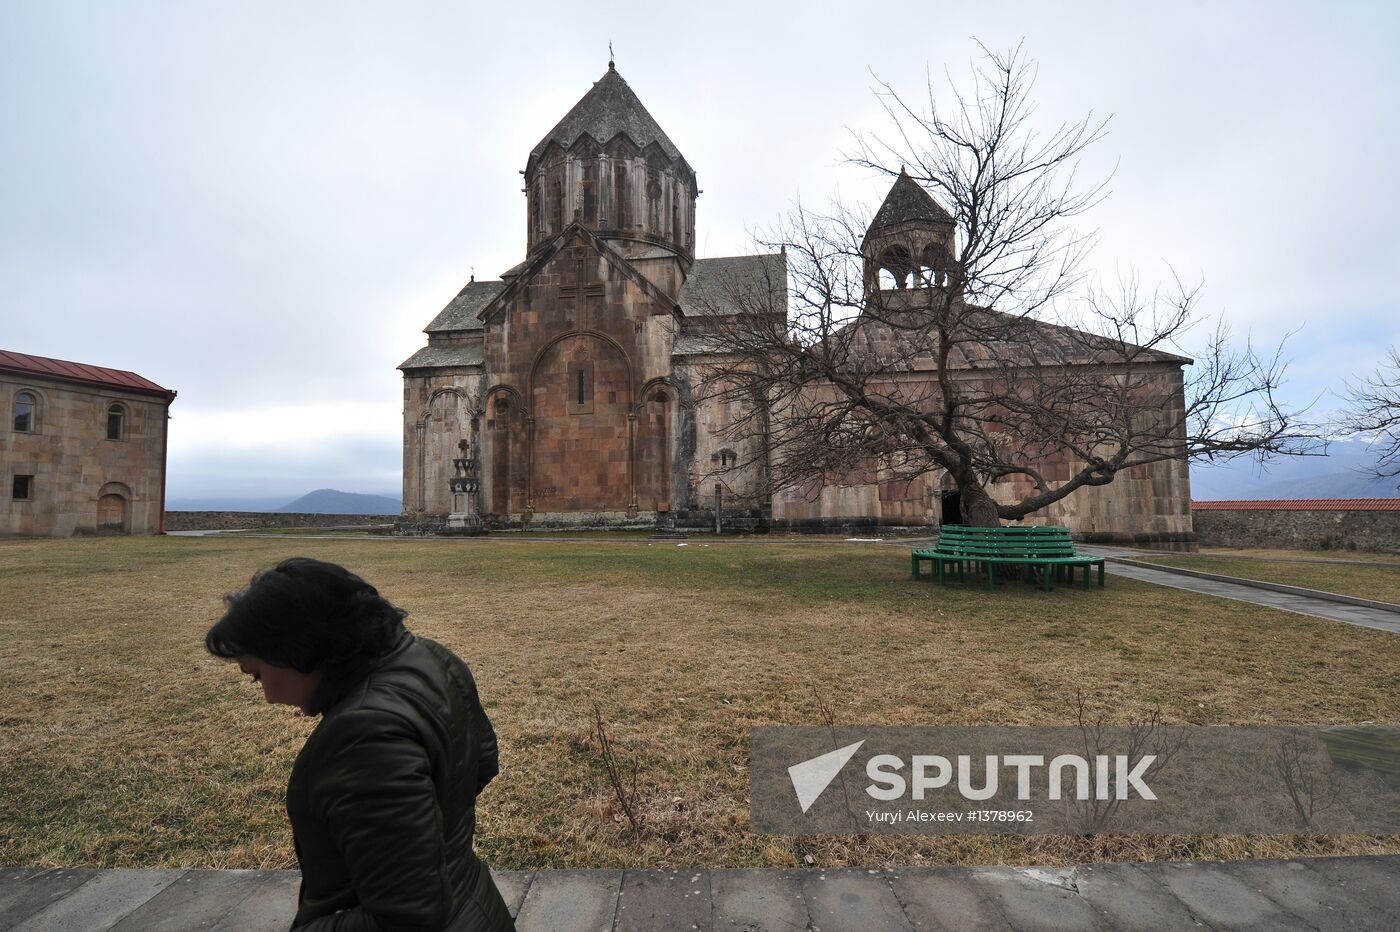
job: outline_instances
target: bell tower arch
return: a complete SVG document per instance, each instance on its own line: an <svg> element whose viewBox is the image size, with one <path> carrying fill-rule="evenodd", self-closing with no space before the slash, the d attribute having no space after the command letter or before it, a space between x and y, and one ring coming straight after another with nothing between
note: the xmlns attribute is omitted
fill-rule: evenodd
<svg viewBox="0 0 1400 932"><path fill-rule="evenodd" d="M942 287L947 284L955 254L955 222L953 217L917 182L902 168L870 226L862 243L864 258L864 280L867 291L924 287Z"/></svg>

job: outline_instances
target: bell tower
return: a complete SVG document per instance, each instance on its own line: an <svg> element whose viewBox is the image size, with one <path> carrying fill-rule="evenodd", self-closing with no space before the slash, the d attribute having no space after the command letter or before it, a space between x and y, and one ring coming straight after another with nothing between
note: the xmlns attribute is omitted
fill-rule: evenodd
<svg viewBox="0 0 1400 932"><path fill-rule="evenodd" d="M862 243L864 258L864 280L867 291L921 287L944 287L955 256L954 218L917 182L902 167L900 172L867 231Z"/></svg>

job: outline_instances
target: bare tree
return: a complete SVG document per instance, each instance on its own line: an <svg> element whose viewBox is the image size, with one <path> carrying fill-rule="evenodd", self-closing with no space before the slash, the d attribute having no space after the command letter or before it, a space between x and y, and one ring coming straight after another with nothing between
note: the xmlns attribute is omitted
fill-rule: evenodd
<svg viewBox="0 0 1400 932"><path fill-rule="evenodd" d="M1386 359L1371 377L1348 383L1346 393L1349 406L1342 425L1344 432L1370 438L1374 457L1370 468L1374 475L1383 478L1400 477L1400 349L1391 346Z"/></svg>
<svg viewBox="0 0 1400 932"><path fill-rule="evenodd" d="M984 49L968 94L953 93L951 109L940 106L930 85L926 107L917 110L887 85L881 93L895 130L888 139L860 135L851 162L897 179L891 197L928 198L929 229L947 231L916 256L899 245L876 257L878 230L859 212L836 204L820 213L798 205L761 247L786 254L787 279L730 281L723 300L736 312L710 316L712 351L698 394L731 402L733 438L763 438L745 447L766 472L768 491L912 478L942 470L956 483L966 523L989 526L1042 509L1083 487L1105 485L1131 467L1164 461L1307 452L1315 436L1275 396L1283 369L1279 356L1233 346L1219 328L1183 382L1177 340L1196 318L1196 290L1176 284L1170 291L1144 289L1130 279L1111 291L1090 286L1081 270L1089 239L1069 222L1101 201L1105 187L1078 183L1077 170L1082 152L1103 137L1104 124L1090 116L1042 136L1031 126L1033 66L1019 49L1003 54ZM998 504L986 487L1003 478L1019 479L1017 501Z"/></svg>

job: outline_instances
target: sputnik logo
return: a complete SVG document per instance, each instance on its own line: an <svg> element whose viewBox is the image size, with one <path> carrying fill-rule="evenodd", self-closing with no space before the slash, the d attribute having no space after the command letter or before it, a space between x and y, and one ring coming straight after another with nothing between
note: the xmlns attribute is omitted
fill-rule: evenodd
<svg viewBox="0 0 1400 932"><path fill-rule="evenodd" d="M863 740L796 764L787 769L802 811L804 815L864 743Z"/></svg>

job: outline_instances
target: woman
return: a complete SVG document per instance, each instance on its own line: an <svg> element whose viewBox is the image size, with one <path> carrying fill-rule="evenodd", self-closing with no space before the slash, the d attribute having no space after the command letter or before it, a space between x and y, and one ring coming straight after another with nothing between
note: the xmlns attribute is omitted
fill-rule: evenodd
<svg viewBox="0 0 1400 932"><path fill-rule="evenodd" d="M498 772L496 739L467 666L448 649L405 630L402 612L380 596L374 587L339 565L294 557L254 576L248 589L226 597L227 612L206 634L206 648L216 656L237 661L241 670L262 684L266 701L296 706L305 714L323 716L294 762L286 802L303 879L293 929L309 932L396 930L471 932L515 929L487 867L472 853L476 796Z"/></svg>

